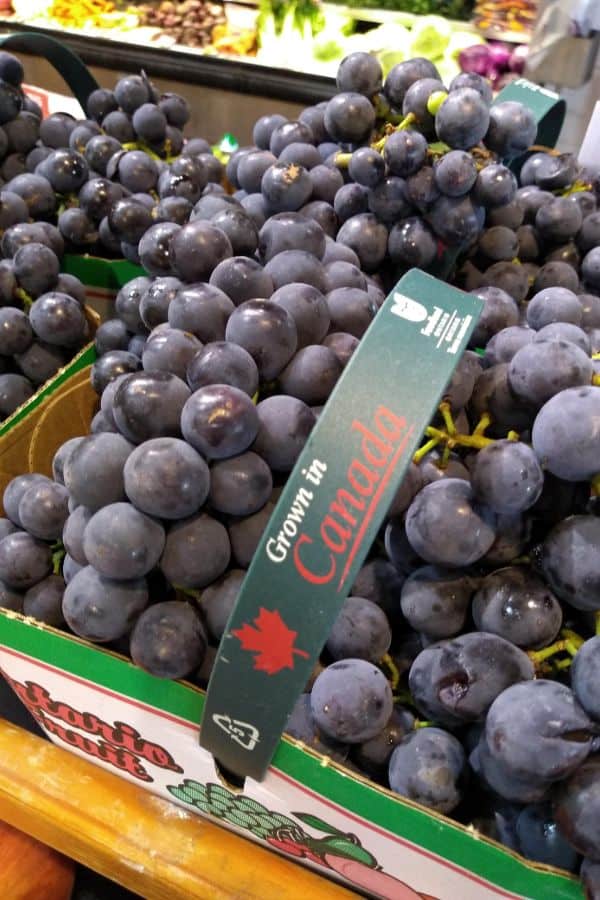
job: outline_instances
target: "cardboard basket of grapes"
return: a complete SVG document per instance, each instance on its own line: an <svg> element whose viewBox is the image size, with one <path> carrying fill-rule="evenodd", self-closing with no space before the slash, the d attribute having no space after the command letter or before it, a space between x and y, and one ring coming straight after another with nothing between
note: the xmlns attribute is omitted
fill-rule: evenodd
<svg viewBox="0 0 600 900"><path fill-rule="evenodd" d="M434 65L420 58L395 65L383 83L378 61L359 51L340 64L337 95L291 122L270 115L257 121L251 146L231 156L226 173L236 195L205 187L186 220L155 223L142 233L137 250L145 271L120 288L114 318L100 325L94 343L0 429L0 471L6 472L0 533L0 659L4 676L53 742L370 896L406 900L477 900L496 897L572 900L600 893L599 638L600 538L597 495L600 464L600 219L596 173L552 149L565 109L553 93L518 80L495 102L485 79L469 73L444 86ZM90 93L88 107L142 110L149 102L147 79L127 75L113 92ZM0 101L9 63L0 53ZM121 214L144 218L133 201ZM445 269L446 282L425 273Z"/></svg>

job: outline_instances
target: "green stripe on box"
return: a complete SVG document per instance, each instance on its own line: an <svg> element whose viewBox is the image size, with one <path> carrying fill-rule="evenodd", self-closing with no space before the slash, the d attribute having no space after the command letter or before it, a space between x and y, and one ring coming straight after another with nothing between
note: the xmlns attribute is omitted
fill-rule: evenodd
<svg viewBox="0 0 600 900"><path fill-rule="evenodd" d="M116 292L131 280L140 276L147 276L146 270L126 260L112 260L86 255L66 254L62 262L62 271L80 279L86 286L105 289Z"/></svg>
<svg viewBox="0 0 600 900"><path fill-rule="evenodd" d="M85 367L94 363L96 359L96 352L93 344L89 344L66 366L54 377L49 381L0 425L0 437L6 433L15 425L24 419L27 415L38 407L45 399L53 394L77 372Z"/></svg>

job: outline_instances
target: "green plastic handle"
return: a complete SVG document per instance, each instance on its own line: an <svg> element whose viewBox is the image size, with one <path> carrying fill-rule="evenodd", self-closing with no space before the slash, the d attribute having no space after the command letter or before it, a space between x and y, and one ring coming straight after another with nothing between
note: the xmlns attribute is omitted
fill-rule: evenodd
<svg viewBox="0 0 600 900"><path fill-rule="evenodd" d="M26 33L18 32L0 36L0 45L3 49L19 51L34 54L45 58L56 70L60 74L85 112L89 95L100 87L80 57L55 39L39 33Z"/></svg>

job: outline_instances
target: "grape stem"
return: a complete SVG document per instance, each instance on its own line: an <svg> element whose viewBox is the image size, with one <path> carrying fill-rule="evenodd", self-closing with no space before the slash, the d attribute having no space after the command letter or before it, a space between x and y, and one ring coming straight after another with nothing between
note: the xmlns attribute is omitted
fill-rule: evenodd
<svg viewBox="0 0 600 900"><path fill-rule="evenodd" d="M19 298L23 302L24 310L27 311L31 308L33 301L32 297L22 288L18 287L15 291L15 296Z"/></svg>
<svg viewBox="0 0 600 900"><path fill-rule="evenodd" d="M417 121L416 116L412 112L403 118L399 124L392 128L379 140L371 144L371 148L380 152L384 149L386 142L390 135L396 132L408 129L412 125Z"/></svg>
<svg viewBox="0 0 600 900"><path fill-rule="evenodd" d="M476 449L482 449L487 446L494 443L493 439L487 438L480 434L473 433L472 435L460 434L450 435L445 431L428 425L424 433L431 438L438 438L439 441L447 444L452 449L457 446L469 447Z"/></svg>
<svg viewBox="0 0 600 900"><path fill-rule="evenodd" d="M596 612L594 615L595 623L595 632L596 636L600 636L600 612Z"/></svg>
<svg viewBox="0 0 600 900"><path fill-rule="evenodd" d="M387 667L389 673L388 677L393 691L395 691L398 686L400 679L400 674L398 669L389 653L386 653L382 658L379 665Z"/></svg>
<svg viewBox="0 0 600 900"><path fill-rule="evenodd" d="M449 435L453 436L457 434L456 426L452 414L451 407L448 401L442 401L439 405L438 409L442 416L447 431Z"/></svg>
<svg viewBox="0 0 600 900"><path fill-rule="evenodd" d="M440 443L441 439L439 438L433 438L428 441L420 448L415 453L413 456L413 461L416 465L432 450Z"/></svg>
<svg viewBox="0 0 600 900"><path fill-rule="evenodd" d="M596 474L591 480L591 494L593 497L600 496L600 473Z"/></svg>
<svg viewBox="0 0 600 900"><path fill-rule="evenodd" d="M528 651L528 655L537 670L541 664L559 654L566 651L570 657L575 657L579 649L584 642L583 638L575 632L569 629L562 629L560 633L561 639L540 650L534 651ZM567 668L568 666L564 660L559 668Z"/></svg>
<svg viewBox="0 0 600 900"><path fill-rule="evenodd" d="M415 730L420 728L431 727L434 725L434 721L426 720L415 719L413 726Z"/></svg>
<svg viewBox="0 0 600 900"><path fill-rule="evenodd" d="M335 163L338 168L343 169L347 169L349 165L350 161L352 157L352 153L343 153L341 152L336 154L335 159Z"/></svg>
<svg viewBox="0 0 600 900"><path fill-rule="evenodd" d="M66 555L66 551L62 542L63 541L57 540L51 547L52 555L53 575L60 575L62 567L63 561Z"/></svg>

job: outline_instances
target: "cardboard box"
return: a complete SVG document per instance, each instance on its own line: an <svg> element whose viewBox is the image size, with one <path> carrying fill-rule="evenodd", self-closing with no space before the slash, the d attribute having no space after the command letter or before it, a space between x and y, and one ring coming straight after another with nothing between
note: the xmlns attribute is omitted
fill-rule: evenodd
<svg viewBox="0 0 600 900"><path fill-rule="evenodd" d="M583 891L577 878L543 865L532 864L490 840L402 798L284 736L263 782L246 779L242 790L226 782L205 750L197 744L204 699L203 692L188 683L164 681L145 673L125 658L12 612L0 611L0 665L3 675L53 742L191 810L370 896L399 900L482 900L519 897L534 900L583 900ZM95 355L92 347L83 352L21 411L17 419L0 428L0 468L9 472L49 471L53 452L67 438L85 433L96 401L87 376Z"/></svg>

